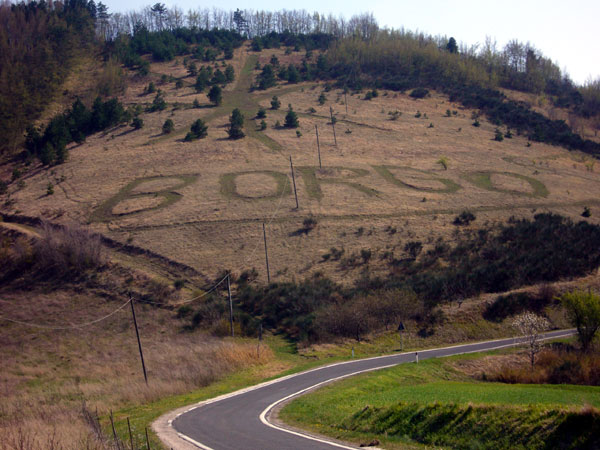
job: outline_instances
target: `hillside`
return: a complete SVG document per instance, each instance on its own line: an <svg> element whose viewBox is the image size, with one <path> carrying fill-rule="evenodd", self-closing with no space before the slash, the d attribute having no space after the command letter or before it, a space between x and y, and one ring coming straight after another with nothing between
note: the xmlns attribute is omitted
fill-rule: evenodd
<svg viewBox="0 0 600 450"><path fill-rule="evenodd" d="M341 281L365 268L342 270L336 262L322 258L333 248L344 250L346 256L368 249L373 253L368 265L375 273L381 268L380 258L391 251L399 258L407 241L421 241L427 249L439 236L450 240L457 227L451 223L466 208L477 216L473 226L550 211L578 220L585 206L591 208L590 222L598 223L596 191L600 181L594 162L590 157L540 143L530 143L516 133L500 142L494 140L496 126L480 118L481 127L472 126L478 113L451 102L444 95L433 92L425 99L415 99L406 94L380 90L376 98L365 100L366 91L349 93L317 83L282 84L264 91L247 92L259 71L254 70L257 61L263 66L275 53L283 66L300 56L272 50L256 54L246 46L236 50L233 62L237 80L224 91L224 102L218 107L211 107L204 93L196 93L179 57L168 63L152 64L148 79L131 74L127 92L121 99L125 105L151 103L154 96L143 91L151 80L163 91L168 107L163 111L140 114L145 126L137 131L124 125L89 137L85 143L71 146L68 161L49 170L31 169L22 179L21 187L11 184L8 213L78 221L123 243L132 243L188 265L211 277L226 269L238 272L256 267L260 280L266 280L262 238L262 222L266 224L272 280L287 280L321 271ZM235 106L246 116L244 140L228 140L225 127ZM202 118L208 125L208 138L187 143L182 139L195 119ZM283 123L288 104L299 114L299 138L295 129L275 129L276 122ZM296 210L288 157L292 155L300 207ZM252 120L261 106L266 109L267 130L258 131L259 120ZM174 120L175 132L165 135L160 129L166 119ZM303 221L311 216L316 222L314 229L302 233ZM318 128L323 167L319 170L315 124ZM161 83L161 75L184 81L178 90L173 82ZM329 117L331 107L336 118L336 147ZM281 110L269 110L272 96L280 97ZM46 195L48 182L54 185L54 195ZM320 106L318 99L322 91L327 100ZM200 108L193 108L194 99L200 103Z"/></svg>

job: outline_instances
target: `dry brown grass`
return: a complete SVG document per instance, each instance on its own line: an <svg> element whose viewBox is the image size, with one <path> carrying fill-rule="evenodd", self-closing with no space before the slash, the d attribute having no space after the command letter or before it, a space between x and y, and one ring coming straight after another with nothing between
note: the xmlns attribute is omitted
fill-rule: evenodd
<svg viewBox="0 0 600 450"><path fill-rule="evenodd" d="M170 395L187 392L215 381L234 371L251 366L263 366L274 358L269 348L263 348L258 358L254 342L219 340L196 333L183 333L173 312L137 305L137 316L150 385L145 386L129 308L124 309L106 321L90 327L71 330L42 330L4 322L0 327L0 341L3 351L0 379L0 448L53 449L109 448L97 437L83 413L83 402L94 417L97 412L102 415L126 405L139 405ZM102 316L117 307L118 303L71 291L39 292L35 291L24 293L3 293L0 305L2 316L33 323L52 325L79 323Z"/></svg>
<svg viewBox="0 0 600 450"><path fill-rule="evenodd" d="M429 99L415 100L404 94L382 91L377 98L365 102L363 94L348 94L348 115L342 92L334 89L326 93L328 101L321 107L316 100L324 86L314 83L286 84L264 91L247 92L248 80L243 80L240 86L231 85L222 108L181 109L143 114L144 129L133 131L126 127L91 136L84 145L72 148L68 162L49 171L41 171L25 178L26 186L18 191L12 185L13 210L38 217L45 211L66 211L61 220L88 221L94 209L135 179L160 175L199 174L198 181L178 190L180 199L168 207L144 211L143 207L157 204L151 196L123 200L113 211L119 213L142 210L135 214L115 215L109 223L92 224L93 228L123 242L128 241L187 264L210 276L226 268L236 271L257 267L261 280L266 279L261 248L262 222L266 221L272 274L277 281L321 271L341 282L351 281L362 268L341 270L336 262L320 262L332 246L353 254L367 247L374 252L369 267L373 272L386 273L379 256L388 251L401 258L406 241L421 240L426 249L440 236L452 240L453 218L467 207L478 216L472 227L514 216L530 217L539 212L553 211L579 220L584 205L592 209L590 221L598 223L600 211L591 193L600 190L600 173L588 170L585 160L561 148L535 143L529 148L523 136L493 142L495 126L483 120L480 128L472 127L471 110L463 109L435 91ZM290 178L288 155L293 155L300 206L297 211L291 192L280 199L268 198L275 189L272 178L262 175L245 175L238 178L238 192L257 199L232 198L221 193L221 177L227 173L275 170ZM352 180L378 193L371 196L350 186L323 182L339 174L318 173L322 197L318 199L299 168L318 165L314 125L319 125L322 159L325 168L343 167L367 171ZM158 81L161 74L185 75L180 57L176 62L153 64L149 79L133 80L123 100L130 103L151 101L151 96L138 97L149 80ZM245 109L247 137L236 141L227 140L225 126L232 107L238 103ZM176 91L171 83L164 88L168 102L191 103L195 97L206 103L205 94L195 94L190 84ZM189 143L181 142L191 123L199 117L208 120L208 138ZM474 171L491 171L494 187L512 192L489 191L464 179L465 174ZM272 128L278 119L282 124L288 103L300 114L300 139L293 130ZM521 179L502 174L506 172L531 177L543 183L550 191L547 198L531 197L532 187ZM391 174L418 189L394 184L377 173L372 165L386 165L402 167L390 170ZM267 131L255 132L252 117L260 105L267 107ZM309 235L291 235L311 213L319 224ZM282 50L266 50L257 56L263 64L275 53L284 65L300 54L284 55ZM233 61L238 83L240 70L246 60L257 55L239 48ZM449 179L463 188L455 192L435 192L441 185L437 178ZM333 144L333 136L328 117L331 105L337 116L337 148ZM175 122L175 132L164 137L160 130L167 117ZM278 111L269 110L271 95L279 95L283 107ZM55 183L55 195L44 196L48 181ZM398 120L390 120L390 110L403 112ZM445 155L449 167L445 171L438 162ZM456 116L444 117L447 109L459 111ZM398 229L394 236L384 230L390 227ZM161 189L165 186L148 186L146 190ZM316 114L306 114L309 108L315 108ZM414 116L417 110L428 118Z"/></svg>

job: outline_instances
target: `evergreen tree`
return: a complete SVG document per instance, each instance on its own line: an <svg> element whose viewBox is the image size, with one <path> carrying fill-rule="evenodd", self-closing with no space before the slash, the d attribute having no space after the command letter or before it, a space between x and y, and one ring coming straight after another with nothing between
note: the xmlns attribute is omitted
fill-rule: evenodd
<svg viewBox="0 0 600 450"><path fill-rule="evenodd" d="M222 102L222 90L219 86L215 85L210 90L208 94L209 99L215 106L219 106Z"/></svg>
<svg viewBox="0 0 600 450"><path fill-rule="evenodd" d="M184 140L187 142L203 138L207 136L207 127L205 123L202 119L197 119L192 125L189 132L186 135Z"/></svg>
<svg viewBox="0 0 600 450"><path fill-rule="evenodd" d="M228 130L229 137L232 139L239 139L244 137L245 135L243 131L244 117L241 112L238 108L237 108L232 111L232 115L230 117L230 126Z"/></svg>
<svg viewBox="0 0 600 450"><path fill-rule="evenodd" d="M285 118L284 126L287 128L297 128L299 125L299 123L297 115L293 110L291 106L290 106Z"/></svg>
<svg viewBox="0 0 600 450"><path fill-rule="evenodd" d="M172 120L171 119L167 119L164 124L163 123L162 130L163 134L170 134L174 129L174 124Z"/></svg>
<svg viewBox="0 0 600 450"><path fill-rule="evenodd" d="M288 67L287 74L287 79L289 83L297 83L300 79L300 75L297 69L294 65L290 64Z"/></svg>
<svg viewBox="0 0 600 450"><path fill-rule="evenodd" d="M458 53L458 48L457 43L454 37L450 37L450 38L447 44L446 49L451 53Z"/></svg>
<svg viewBox="0 0 600 450"><path fill-rule="evenodd" d="M226 82L229 83L233 82L235 78L235 74L234 69L232 65L227 65L226 69L225 70L225 74Z"/></svg>
<svg viewBox="0 0 600 450"><path fill-rule="evenodd" d="M276 110L280 109L281 103L277 96L273 96L271 102L271 109Z"/></svg>

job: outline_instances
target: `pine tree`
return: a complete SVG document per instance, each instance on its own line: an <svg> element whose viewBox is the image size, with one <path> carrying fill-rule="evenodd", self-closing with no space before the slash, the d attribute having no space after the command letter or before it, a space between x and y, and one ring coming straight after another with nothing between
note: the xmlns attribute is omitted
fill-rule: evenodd
<svg viewBox="0 0 600 450"><path fill-rule="evenodd" d="M284 126L287 128L295 128L299 127L299 123L297 115L293 110L291 106L290 106L285 118Z"/></svg>
<svg viewBox="0 0 600 450"><path fill-rule="evenodd" d="M215 106L219 106L222 102L222 89L218 86L214 85L210 90L208 94L209 99Z"/></svg>
<svg viewBox="0 0 600 450"><path fill-rule="evenodd" d="M244 117L241 112L238 108L237 108L232 111L232 115L230 117L230 126L228 130L229 137L232 139L239 139L244 137L245 135L242 129L244 124Z"/></svg>

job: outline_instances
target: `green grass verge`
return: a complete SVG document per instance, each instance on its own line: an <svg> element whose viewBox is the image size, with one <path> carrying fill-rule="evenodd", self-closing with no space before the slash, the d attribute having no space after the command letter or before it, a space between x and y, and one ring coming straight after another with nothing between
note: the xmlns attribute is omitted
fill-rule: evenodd
<svg viewBox="0 0 600 450"><path fill-rule="evenodd" d="M280 416L286 422L339 438L362 442L377 438L388 448L401 448L408 442L457 448L591 448L600 443L600 436L593 431L600 426L600 414L596 411L578 409L584 405L600 406L600 387L560 385L509 385L498 383L477 382L453 369L450 364L458 359L474 359L482 355L465 355L441 360L428 360L417 364L407 364L345 380L293 401L282 410Z"/></svg>

